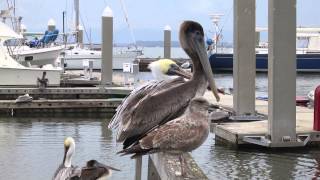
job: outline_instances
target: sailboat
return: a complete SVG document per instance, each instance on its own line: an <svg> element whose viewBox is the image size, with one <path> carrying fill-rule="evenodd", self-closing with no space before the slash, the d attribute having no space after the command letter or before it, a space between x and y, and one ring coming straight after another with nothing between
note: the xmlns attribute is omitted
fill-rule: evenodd
<svg viewBox="0 0 320 180"><path fill-rule="evenodd" d="M30 67L26 67L22 65L12 58L3 44L6 40L11 39L21 38L21 35L18 34L5 24L0 22L0 76L0 86L39 86L39 79L46 79L48 86L60 86L60 76L62 69L58 67L54 67L50 65L43 66L42 68Z"/></svg>
<svg viewBox="0 0 320 180"><path fill-rule="evenodd" d="M84 48L82 44L81 45L82 41L79 37L79 32L84 30L80 24L79 19L79 0L74 0L75 13L76 15L75 20L76 34L77 44L72 48L66 49L64 55L65 69L83 69L84 60L85 61L93 61L93 69L101 69L101 51L99 50L93 50L86 48ZM113 65L112 69L117 70L122 70L123 68L123 64L128 63L133 63L133 62L136 58L137 57L143 54L141 49L138 49L136 45L135 44L135 39L134 41L134 46L123 49L114 50L113 55ZM124 7L124 5L122 1L121 2L122 7ZM124 11L126 13L125 8Z"/></svg>
<svg viewBox="0 0 320 180"><path fill-rule="evenodd" d="M34 36L35 34L25 33L26 29L22 23L22 17L16 15L16 7L17 5L16 0L7 1L8 5L8 9L2 10L1 9L0 18L4 24L7 20L11 21L12 28L16 33L24 35L13 39L8 39L4 45L7 46L8 52L14 59L23 65L28 66L43 66L49 64L56 66L59 61L59 56L65 46L57 45L52 41L49 43L44 43L40 45L34 46L26 45L29 43L25 40L27 39L25 35L29 34ZM49 19L49 23L56 23ZM42 34L45 38L45 33Z"/></svg>

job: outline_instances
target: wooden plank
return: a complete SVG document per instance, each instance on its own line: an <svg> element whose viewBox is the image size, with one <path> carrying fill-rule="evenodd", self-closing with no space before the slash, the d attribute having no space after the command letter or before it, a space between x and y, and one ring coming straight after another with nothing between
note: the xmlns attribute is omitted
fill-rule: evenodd
<svg viewBox="0 0 320 180"><path fill-rule="evenodd" d="M179 180L184 179L181 175L181 167L180 162L178 156L174 156L164 153L157 153L149 156L151 161L152 161L153 165L156 170L156 175L152 176L155 178L149 177L147 178L150 179L159 179L159 177L163 180L172 179ZM191 178L188 179L199 179L204 180L208 179L201 169L198 166L189 153L185 153L183 156L185 164L185 168L186 176ZM151 168L147 171L152 170ZM149 173L147 174L151 174L153 173Z"/></svg>
<svg viewBox="0 0 320 180"><path fill-rule="evenodd" d="M80 99L60 100L33 100L32 102L24 103L17 103L16 104L14 100L1 100L0 103L0 109L42 109L51 108L49 109L56 108L94 108L98 107L103 108L115 108L121 103L122 99L120 98L114 98L112 99Z"/></svg>
<svg viewBox="0 0 320 180"><path fill-rule="evenodd" d="M0 94L27 94L25 93L32 94L82 94L108 94L125 95L129 94L132 90L134 88L126 87L69 87L61 88L63 87L47 88L43 89L35 88L27 88L7 87L1 87L0 90Z"/></svg>

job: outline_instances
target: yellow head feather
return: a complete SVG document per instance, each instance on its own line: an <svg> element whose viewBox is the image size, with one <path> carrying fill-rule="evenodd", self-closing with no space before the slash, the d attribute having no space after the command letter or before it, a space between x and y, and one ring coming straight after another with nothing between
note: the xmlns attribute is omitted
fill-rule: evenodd
<svg viewBox="0 0 320 180"><path fill-rule="evenodd" d="M69 147L72 142L73 144L74 140L72 137L67 137L66 139L65 137L64 144L65 147Z"/></svg>
<svg viewBox="0 0 320 180"><path fill-rule="evenodd" d="M171 64L175 64L177 63L170 59L161 59L159 60L158 61L159 65L160 63L160 68L161 70L164 74L168 72L169 69Z"/></svg>

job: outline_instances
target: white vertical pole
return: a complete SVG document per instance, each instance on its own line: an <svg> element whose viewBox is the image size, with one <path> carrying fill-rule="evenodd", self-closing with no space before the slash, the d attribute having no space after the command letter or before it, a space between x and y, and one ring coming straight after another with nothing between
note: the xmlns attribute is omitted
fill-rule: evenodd
<svg viewBox="0 0 320 180"><path fill-rule="evenodd" d="M80 14L79 15L80 9L79 0L74 0L75 17L75 21L76 35L76 39L78 44L79 42L79 36L80 22L79 18Z"/></svg>
<svg viewBox="0 0 320 180"><path fill-rule="evenodd" d="M269 0L268 21L269 33L268 37L269 41L268 70L268 94L269 98L268 111L268 121L269 133L271 137L272 143L279 143L283 141L283 138L291 138L291 142L296 140L296 106L295 102L296 90L296 0Z"/></svg>
<svg viewBox="0 0 320 180"><path fill-rule="evenodd" d="M102 51L101 70L101 85L111 85L112 83L112 68L113 48L113 17L112 10L108 7L107 6L104 10L102 17Z"/></svg>
<svg viewBox="0 0 320 180"><path fill-rule="evenodd" d="M234 79L233 84L234 88L233 105L237 115L250 114L255 114L255 76L256 70L255 41L255 0L234 0L234 50L233 73Z"/></svg>
<svg viewBox="0 0 320 180"><path fill-rule="evenodd" d="M171 27L168 25L166 25L164 29L164 58L171 58Z"/></svg>

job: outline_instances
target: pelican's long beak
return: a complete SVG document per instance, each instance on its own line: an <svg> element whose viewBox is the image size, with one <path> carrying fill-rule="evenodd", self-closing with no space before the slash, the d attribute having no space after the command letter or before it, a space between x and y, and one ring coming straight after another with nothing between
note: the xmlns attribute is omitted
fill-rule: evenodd
<svg viewBox="0 0 320 180"><path fill-rule="evenodd" d="M220 100L220 96L218 95L218 91L216 87L215 82L213 78L213 74L211 68L205 48L204 43L205 42L194 41L195 45L195 49L198 55L202 65L205 75L206 76L209 83L209 85L218 103Z"/></svg>
<svg viewBox="0 0 320 180"><path fill-rule="evenodd" d="M182 69L181 67L177 66L173 66L168 69L168 74L171 75L175 75L183 77L187 79L191 79L192 78L192 74Z"/></svg>

